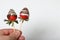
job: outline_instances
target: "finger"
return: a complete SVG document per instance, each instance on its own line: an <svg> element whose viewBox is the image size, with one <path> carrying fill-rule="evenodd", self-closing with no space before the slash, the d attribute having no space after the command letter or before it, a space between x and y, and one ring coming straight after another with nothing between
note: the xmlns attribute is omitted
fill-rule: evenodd
<svg viewBox="0 0 60 40"><path fill-rule="evenodd" d="M8 33L9 32L10 35L14 30L13 29L9 29Z"/></svg>
<svg viewBox="0 0 60 40"><path fill-rule="evenodd" d="M9 33L8 34L8 29L4 29L2 30L4 35L8 35Z"/></svg>
<svg viewBox="0 0 60 40"><path fill-rule="evenodd" d="M17 40L25 40L25 38L26 37L22 36Z"/></svg>
<svg viewBox="0 0 60 40"><path fill-rule="evenodd" d="M20 30L14 29L9 29L8 32L9 30L9 34L10 34L15 31L18 31L22 33Z"/></svg>
<svg viewBox="0 0 60 40"><path fill-rule="evenodd" d="M8 30L4 29L3 29L1 30L0 31L0 35L2 35L6 34L7 35L8 34Z"/></svg>
<svg viewBox="0 0 60 40"><path fill-rule="evenodd" d="M4 34L4 35L8 35L13 32L13 29L4 29L2 30Z"/></svg>
<svg viewBox="0 0 60 40"><path fill-rule="evenodd" d="M14 33L14 29L1 29L0 31L0 35L10 35L13 31ZM19 31L20 30L15 29L15 31ZM20 32L21 32L22 31L20 31Z"/></svg>
<svg viewBox="0 0 60 40"><path fill-rule="evenodd" d="M11 40L12 38L14 40L19 38L20 35L21 37L22 32L18 31L16 31L12 32L9 36Z"/></svg>
<svg viewBox="0 0 60 40"><path fill-rule="evenodd" d="M3 35L4 33L1 29L0 31L0 35Z"/></svg>

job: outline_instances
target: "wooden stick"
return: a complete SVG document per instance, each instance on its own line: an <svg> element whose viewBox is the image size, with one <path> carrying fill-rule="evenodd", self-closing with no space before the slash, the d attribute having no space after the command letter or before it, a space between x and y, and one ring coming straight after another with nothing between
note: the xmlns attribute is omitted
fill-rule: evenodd
<svg viewBox="0 0 60 40"><path fill-rule="evenodd" d="M20 31L22 26L22 21L20 24Z"/></svg>
<svg viewBox="0 0 60 40"><path fill-rule="evenodd" d="M15 31L14 22L12 22L12 26L14 33Z"/></svg>
<svg viewBox="0 0 60 40"><path fill-rule="evenodd" d="M22 23L23 23L21 19L20 25L20 29L21 31Z"/></svg>

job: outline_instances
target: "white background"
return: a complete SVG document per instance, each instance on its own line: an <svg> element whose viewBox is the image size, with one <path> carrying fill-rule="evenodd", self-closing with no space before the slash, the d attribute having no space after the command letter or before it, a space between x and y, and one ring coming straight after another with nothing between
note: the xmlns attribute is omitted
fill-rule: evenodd
<svg viewBox="0 0 60 40"><path fill-rule="evenodd" d="M10 28L10 25L9 27L6 23L5 25L4 19L6 19L6 16L7 14L10 9L14 9L17 14L19 15L19 11L20 12L22 8L27 7L29 9L30 13L30 20L28 22L24 22L22 25L22 28L21 28L23 32L23 34L26 38L26 40L60 40L60 0L0 0L0 29L6 28ZM17 25L16 23L15 27L18 28L19 28L19 24Z"/></svg>

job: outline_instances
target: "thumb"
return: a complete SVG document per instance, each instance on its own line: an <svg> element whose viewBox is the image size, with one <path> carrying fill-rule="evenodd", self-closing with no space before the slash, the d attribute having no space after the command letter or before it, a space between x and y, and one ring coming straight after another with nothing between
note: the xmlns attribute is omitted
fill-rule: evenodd
<svg viewBox="0 0 60 40"><path fill-rule="evenodd" d="M9 35L10 40L16 40L20 37L18 36L21 36L22 32L20 31L16 31L12 33Z"/></svg>

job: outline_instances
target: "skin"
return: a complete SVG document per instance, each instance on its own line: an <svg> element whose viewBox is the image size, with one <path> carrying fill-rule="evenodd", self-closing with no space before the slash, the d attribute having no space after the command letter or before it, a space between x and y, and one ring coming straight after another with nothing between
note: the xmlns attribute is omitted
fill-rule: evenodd
<svg viewBox="0 0 60 40"><path fill-rule="evenodd" d="M25 38L26 37L22 36L22 32L18 30L8 29L4 29L0 30L0 40L25 40Z"/></svg>

